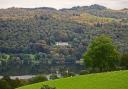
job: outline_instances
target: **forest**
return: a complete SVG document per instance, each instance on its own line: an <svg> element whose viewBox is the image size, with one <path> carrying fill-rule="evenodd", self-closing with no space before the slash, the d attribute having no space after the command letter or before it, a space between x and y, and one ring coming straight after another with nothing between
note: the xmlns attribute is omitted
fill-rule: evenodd
<svg viewBox="0 0 128 89"><path fill-rule="evenodd" d="M0 9L0 75L19 75L32 74L41 73L48 74L55 71L60 70L69 70L72 72L78 73L85 68L81 64L82 58L85 51L86 51L89 44L95 37L102 34L109 35L117 46L118 49L122 55L128 53L128 9L116 10L109 9L103 6L95 4L96 5L77 7L73 7L69 9L63 9L57 10L53 8L44 7L38 8L16 8L14 7L6 9Z"/></svg>

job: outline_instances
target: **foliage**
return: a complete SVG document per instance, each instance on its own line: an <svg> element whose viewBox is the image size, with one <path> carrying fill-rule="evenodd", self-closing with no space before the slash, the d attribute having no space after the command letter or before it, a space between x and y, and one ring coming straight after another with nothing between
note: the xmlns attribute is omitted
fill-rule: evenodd
<svg viewBox="0 0 128 89"><path fill-rule="evenodd" d="M1 78L0 81L0 89L14 89L21 86L26 85L23 81L22 83L22 80L16 79L10 79L10 77L8 76L3 76L2 80Z"/></svg>
<svg viewBox="0 0 128 89"><path fill-rule="evenodd" d="M57 89L55 87L51 87L47 85L42 85L44 86L40 88L43 89Z"/></svg>
<svg viewBox="0 0 128 89"><path fill-rule="evenodd" d="M80 70L80 75L90 74L89 73L89 71L87 70L82 70L81 72Z"/></svg>
<svg viewBox="0 0 128 89"><path fill-rule="evenodd" d="M58 76L56 74L52 74L51 76L50 74L50 79L53 80L58 79Z"/></svg>
<svg viewBox="0 0 128 89"><path fill-rule="evenodd" d="M15 88L11 88L11 87L6 80L0 80L0 88L3 89L13 89Z"/></svg>
<svg viewBox="0 0 128 89"><path fill-rule="evenodd" d="M62 67L62 65L67 67L74 72L79 72L79 65L76 64L76 61L78 61L82 58L82 54L87 50L87 47L90 42L94 37L98 35L105 34L110 35L114 41L114 43L118 45L118 49L122 52L127 52L128 50L128 41L127 37L128 31L128 26L127 22L128 15L126 10L116 10L118 11L107 9L106 7L97 5L90 5L92 6L74 7L69 9L65 9L57 10L53 8L16 8L0 9L0 74L3 75L9 74L10 75L21 75L41 73L50 73L51 71L50 69L55 66L54 65ZM66 42L70 45L68 46L64 46L64 47L56 45L56 42ZM78 69L74 68L77 66Z"/></svg>
<svg viewBox="0 0 128 89"><path fill-rule="evenodd" d="M89 46L88 50L87 51L84 55L85 62L87 67L89 67L89 66L93 68L93 70L97 69L97 68L101 71L106 71L115 69L118 65L119 61L119 53L117 49L113 43L111 38L107 36L103 35L96 37L91 43Z"/></svg>
<svg viewBox="0 0 128 89"><path fill-rule="evenodd" d="M27 80L28 79L21 79L15 78L17 79L12 79L8 76L3 76L2 80L1 78L0 81L0 89L13 89L23 86L30 84L36 83L40 82L47 81L47 78L44 76L40 76L42 75L38 76L37 76Z"/></svg>
<svg viewBox="0 0 128 89"><path fill-rule="evenodd" d="M66 78L67 77L71 77L75 76L75 73L71 72L68 71L69 72L65 71L67 72L63 72L62 75L62 76Z"/></svg>
<svg viewBox="0 0 128 89"><path fill-rule="evenodd" d="M125 67L124 68L124 69L128 69L128 54L126 53L124 53L121 58L121 66Z"/></svg>
<svg viewBox="0 0 128 89"><path fill-rule="evenodd" d="M29 80L30 83L36 83L40 82L47 81L47 78L45 76L41 75L37 75L37 76L30 79Z"/></svg>

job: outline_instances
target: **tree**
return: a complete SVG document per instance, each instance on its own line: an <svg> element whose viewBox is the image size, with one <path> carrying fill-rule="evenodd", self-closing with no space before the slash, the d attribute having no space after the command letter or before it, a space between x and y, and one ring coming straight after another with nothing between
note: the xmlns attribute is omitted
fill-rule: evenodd
<svg viewBox="0 0 128 89"><path fill-rule="evenodd" d="M125 68L126 69L128 69L128 53L126 53L122 55L121 58L121 66Z"/></svg>
<svg viewBox="0 0 128 89"><path fill-rule="evenodd" d="M89 46L87 51L84 55L85 63L87 67L91 67L93 71L97 69L99 70L97 71L103 72L101 71L106 71L115 69L119 63L119 53L116 47L113 43L111 38L110 37L105 35L101 35L101 36L96 37L91 43Z"/></svg>

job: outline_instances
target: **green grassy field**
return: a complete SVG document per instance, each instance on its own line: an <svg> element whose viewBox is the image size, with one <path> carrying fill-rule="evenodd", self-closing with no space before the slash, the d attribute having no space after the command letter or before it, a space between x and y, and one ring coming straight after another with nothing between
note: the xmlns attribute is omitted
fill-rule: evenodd
<svg viewBox="0 0 128 89"><path fill-rule="evenodd" d="M67 78L55 80L49 81L43 83L39 83L26 86L18 88L16 89L40 89L40 88L43 84L47 84L51 86L55 86L58 89L128 89L128 71L115 71L117 72L112 72L102 73L92 74L79 76Z"/></svg>

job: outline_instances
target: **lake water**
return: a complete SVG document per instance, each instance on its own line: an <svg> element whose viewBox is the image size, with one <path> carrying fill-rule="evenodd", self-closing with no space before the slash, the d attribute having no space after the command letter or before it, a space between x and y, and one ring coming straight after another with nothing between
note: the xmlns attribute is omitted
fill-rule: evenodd
<svg viewBox="0 0 128 89"><path fill-rule="evenodd" d="M22 76L10 76L11 79L17 79L15 78L22 79L29 79L36 76L37 75L24 75ZM2 77L4 76L0 76L0 80Z"/></svg>
<svg viewBox="0 0 128 89"><path fill-rule="evenodd" d="M29 79L38 75L23 75L21 76L10 76L11 79L17 79L15 78L22 79ZM49 81L50 79L50 75L52 74L47 74L49 75L43 75L46 76ZM57 74L58 77L61 78L61 74ZM0 76L0 80L2 77L4 76Z"/></svg>

